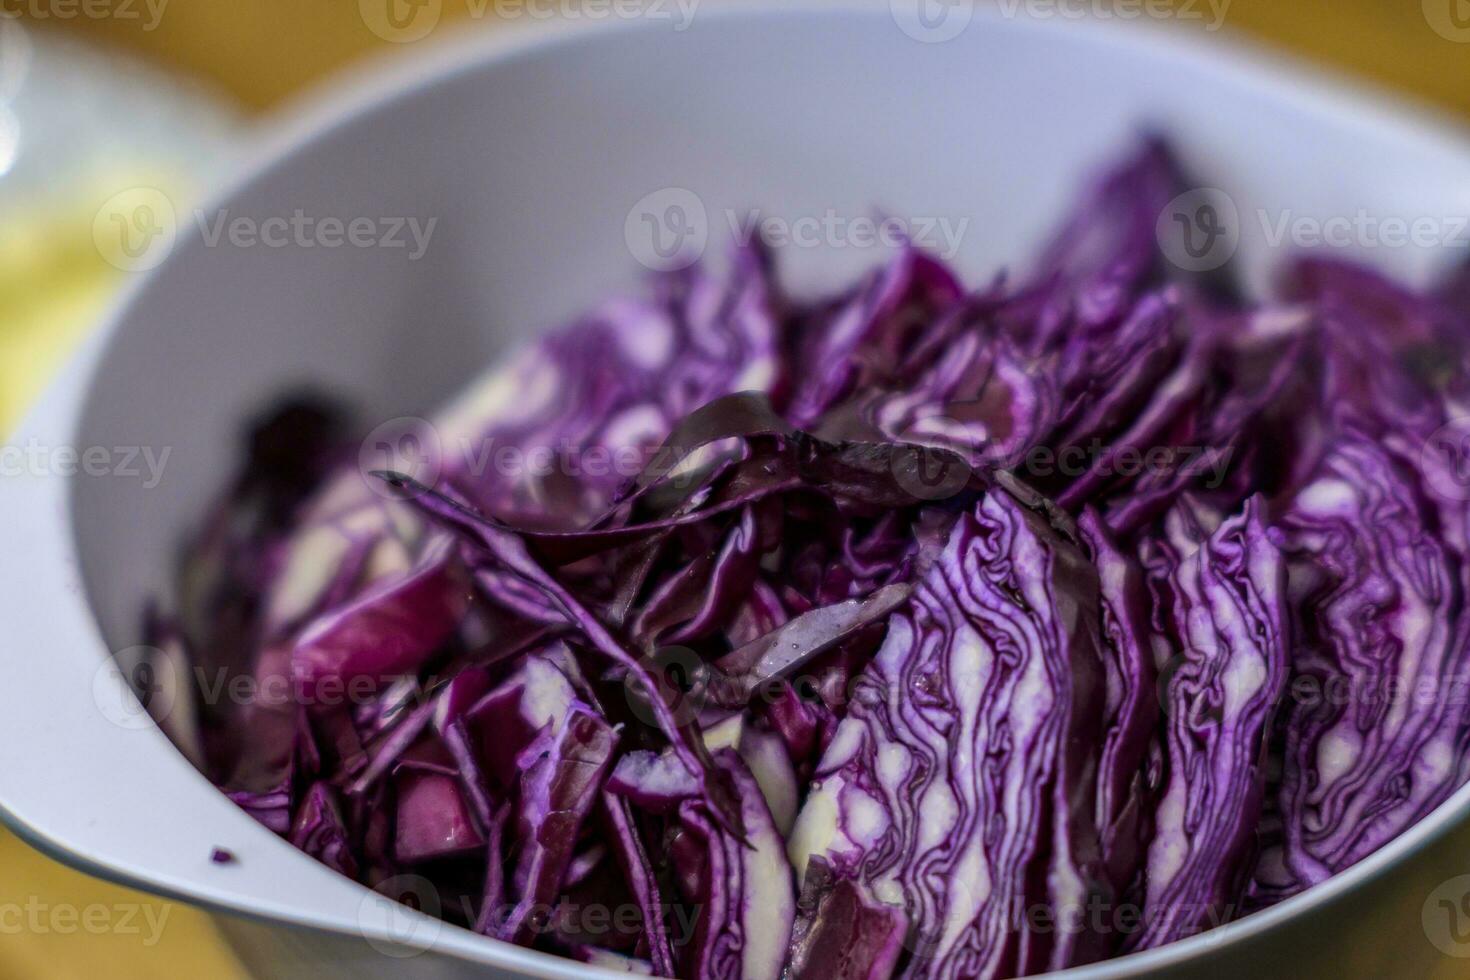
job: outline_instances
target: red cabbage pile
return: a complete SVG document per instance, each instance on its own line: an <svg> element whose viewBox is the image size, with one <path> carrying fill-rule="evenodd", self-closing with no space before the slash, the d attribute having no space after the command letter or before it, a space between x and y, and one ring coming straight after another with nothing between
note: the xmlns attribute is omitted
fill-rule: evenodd
<svg viewBox="0 0 1470 980"><path fill-rule="evenodd" d="M256 426L241 475L185 552L171 614L150 613L149 703L179 748L242 808L316 859L372 888L427 881L443 918L493 938L631 972L686 978L996 978L1037 974L1173 942L1287 898L1360 861L1427 814L1469 777L1470 487L1461 419L1470 391L1470 275L1420 293L1333 258L1297 259L1272 302L1246 302L1225 270L1206 279L1172 268L1155 238L1159 215L1188 185L1166 147L1152 140L1095 184L1027 272L970 292L936 259L908 247L845 294L813 301L787 295L760 243L739 249L726 273L687 269L659 276L643 299L613 301L527 349L432 421L409 429L382 468L363 466L333 411L303 400Z"/></svg>

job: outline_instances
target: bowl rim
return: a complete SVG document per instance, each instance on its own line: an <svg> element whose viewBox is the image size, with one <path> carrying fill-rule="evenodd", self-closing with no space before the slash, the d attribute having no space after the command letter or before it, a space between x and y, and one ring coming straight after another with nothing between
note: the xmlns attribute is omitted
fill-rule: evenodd
<svg viewBox="0 0 1470 980"><path fill-rule="evenodd" d="M1470 137L1450 115L1241 41L1237 35L1208 38L1174 24L1106 24L1093 17L1044 23L977 4L973 16L989 30L1055 31L1083 44L1124 48L1153 63L1183 61L1237 89L1254 89L1342 125L1374 131L1376 138L1404 141L1470 163ZM206 206L219 208L336 129L360 122L384 106L444 84L458 75L517 58L545 53L563 45L648 26L636 18L603 22L558 20L541 23L498 22L489 31L459 28L415 46L414 53L369 56L288 105L283 115L256 133L256 145L207 199ZM1402 834L1348 870L1270 908L1169 945L1055 973L1072 980L1111 980L1179 966L1215 951L1250 941L1313 909L1328 905L1382 877L1405 858L1428 847L1470 816L1469 783ZM26 841L56 859L98 877L199 906L272 924L315 929L390 943L401 940L388 927L351 922L343 915L283 914L194 881L169 879L102 861L30 824L0 785L0 820ZM136 276L14 433L14 439L45 433L74 436L93 376L105 365L108 351L139 297L158 273L154 270ZM433 944L433 952L541 978L618 977L624 974L447 927ZM700 0L700 21L753 20L781 15L892 16L886 0ZM47 530L60 529L60 564L74 570L79 549L70 520L72 479L58 485L0 493L0 500L16 500L7 522L62 506L62 515L48 514ZM92 647L101 640L90 601L74 595L75 605L86 614ZM316 864L261 827L260 832L288 848L304 872ZM0 592L0 606L21 615L29 607Z"/></svg>

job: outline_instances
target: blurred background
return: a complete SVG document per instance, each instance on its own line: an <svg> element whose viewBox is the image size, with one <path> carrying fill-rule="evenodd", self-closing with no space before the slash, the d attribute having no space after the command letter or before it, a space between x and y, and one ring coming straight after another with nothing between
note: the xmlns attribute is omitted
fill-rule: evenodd
<svg viewBox="0 0 1470 980"><path fill-rule="evenodd" d="M503 30L508 20L544 17L576 0L530 4L520 0L113 0L0 0L0 433L7 433L70 350L93 327L128 277L129 254L117 254L118 230L98 227L117 213L107 205L119 187L152 186L181 202L197 199L307 90L350 64L419 54L455 32ZM64 869L0 831L0 977L244 977L206 915L196 911L131 893ZM1220 26L1220 37L1244 38L1470 122L1470 0L1149 0L1173 5L1181 13L1169 26L1184 31ZM1440 976L1470 976L1470 961L1447 961ZM1071 5L1106 11L1110 0ZM1118 0L1117 6L1139 8L1138 0Z"/></svg>

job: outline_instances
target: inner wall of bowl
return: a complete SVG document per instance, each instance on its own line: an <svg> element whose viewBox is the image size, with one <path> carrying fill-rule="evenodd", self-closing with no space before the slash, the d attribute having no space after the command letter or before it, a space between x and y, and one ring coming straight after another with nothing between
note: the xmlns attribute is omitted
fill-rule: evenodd
<svg viewBox="0 0 1470 980"><path fill-rule="evenodd" d="M78 478L72 497L83 578L113 649L136 644L142 606L165 589L182 534L198 521L239 460L241 423L284 391L308 385L343 397L371 423L431 411L512 344L611 293L632 288L644 272L624 238L630 208L651 192L678 187L696 194L707 213L711 257L727 250L733 223L750 208L787 221L832 214L845 221L878 213L963 226L954 261L973 285L1028 255L1088 174L1147 126L1171 133L1204 183L1228 189L1245 216L1241 259L1256 287L1284 256L1265 247L1256 211L1330 216L1372 205L1402 215L1465 213L1461 156L1312 103L1185 48L1097 25L1033 25L979 14L960 37L941 43L918 42L899 29L885 7L872 13L771 11L697 16L685 31L655 22L575 35L462 67L330 129L253 179L215 211L179 213L180 243L127 310L97 374L76 439L78 447L146 447L166 459L161 481ZM371 220L381 244L370 247L276 247L207 240L223 220L292 217ZM835 287L883 258L882 251L837 243L781 251L782 279L800 293ZM1400 249L1369 258L1420 279L1439 256ZM432 230L420 256L409 220Z"/></svg>

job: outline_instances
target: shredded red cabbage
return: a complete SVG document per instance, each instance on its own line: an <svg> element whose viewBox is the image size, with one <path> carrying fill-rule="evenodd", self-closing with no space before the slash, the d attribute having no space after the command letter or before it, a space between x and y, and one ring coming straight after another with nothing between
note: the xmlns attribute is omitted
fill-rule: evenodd
<svg viewBox="0 0 1470 980"><path fill-rule="evenodd" d="M1441 803L1470 776L1470 491L1460 419L1470 397L1470 273L1423 294L1336 260L1312 257L1289 268L1278 300L1247 304L1224 272L1206 281L1171 268L1156 240L1157 215L1188 186L1165 146L1152 141L1096 183L1028 272L969 294L942 263L909 247L843 295L808 302L785 294L762 246L742 247L725 275L695 268L661 276L643 299L613 301L524 351L413 436L440 454L415 473L359 471L340 422L313 404L292 405L256 427L243 473L186 552L172 614L149 613L144 699L182 751L242 807L318 861L373 888L409 872L434 884L443 918L486 936L629 972L693 978L996 978L1036 974L1172 942L1291 896L1359 862Z"/></svg>

